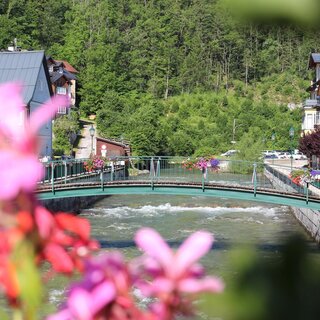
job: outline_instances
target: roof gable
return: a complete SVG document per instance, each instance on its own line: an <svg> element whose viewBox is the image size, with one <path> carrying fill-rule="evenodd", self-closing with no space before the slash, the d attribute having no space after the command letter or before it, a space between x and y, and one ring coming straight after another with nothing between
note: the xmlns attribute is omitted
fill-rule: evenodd
<svg viewBox="0 0 320 320"><path fill-rule="evenodd" d="M64 60L56 60L54 61L63 63L64 66L67 71L71 73L78 73L78 71L68 62Z"/></svg>
<svg viewBox="0 0 320 320"><path fill-rule="evenodd" d="M309 68L313 68L317 65L315 64L319 64L320 62L320 53L313 53L310 55L309 62Z"/></svg>
<svg viewBox="0 0 320 320"><path fill-rule="evenodd" d="M44 51L21 51L19 52L0 52L0 83L16 81L21 83L23 87L23 100L26 105L29 104L33 96L37 82L38 77L42 64L46 63ZM48 74L46 71L46 76L50 93L51 89ZM47 68L45 65L45 71Z"/></svg>

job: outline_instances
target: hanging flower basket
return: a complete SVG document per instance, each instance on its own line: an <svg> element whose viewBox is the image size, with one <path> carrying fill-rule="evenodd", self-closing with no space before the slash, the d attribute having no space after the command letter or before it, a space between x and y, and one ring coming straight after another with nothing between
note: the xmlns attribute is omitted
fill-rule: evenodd
<svg viewBox="0 0 320 320"><path fill-rule="evenodd" d="M88 160L84 162L84 166L86 170L86 171L91 172L97 170L102 170L104 167L106 163L106 159L102 157L98 156L93 156Z"/></svg>
<svg viewBox="0 0 320 320"><path fill-rule="evenodd" d="M209 158L206 158L202 157L197 160L189 160L185 161L182 163L182 167L188 170L198 169L202 171L202 172L206 170L208 168L210 168L211 171L217 171L221 168L219 166L220 162L219 160L213 157Z"/></svg>
<svg viewBox="0 0 320 320"><path fill-rule="evenodd" d="M185 160L187 161L183 161L182 164L182 168L186 169L191 171L192 170L195 168L195 161L193 160Z"/></svg>

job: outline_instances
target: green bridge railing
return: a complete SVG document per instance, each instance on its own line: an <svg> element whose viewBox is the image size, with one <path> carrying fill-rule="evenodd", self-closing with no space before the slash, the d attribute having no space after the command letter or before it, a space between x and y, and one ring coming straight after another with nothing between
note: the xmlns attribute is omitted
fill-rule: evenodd
<svg viewBox="0 0 320 320"><path fill-rule="evenodd" d="M287 166L282 166L260 162L253 162L230 159L217 159L211 163L209 158L205 163L204 167L199 168L199 159L183 157L155 157L117 157L105 159L103 167L90 170L85 169L89 159L64 160L52 161L44 163L45 174L42 179L39 179L39 189L53 190L60 188L65 188L72 184L72 186L88 184L100 184L102 189L108 184L108 182L141 180L150 182L150 184L167 181L179 183L201 183L203 186L212 184L224 186L245 187L250 187L255 191L261 189L274 189L272 183L267 177L265 173L267 171L280 180L293 192L309 196L320 197L320 193L308 189L306 183L303 185L298 185L291 180L289 176L291 167Z"/></svg>

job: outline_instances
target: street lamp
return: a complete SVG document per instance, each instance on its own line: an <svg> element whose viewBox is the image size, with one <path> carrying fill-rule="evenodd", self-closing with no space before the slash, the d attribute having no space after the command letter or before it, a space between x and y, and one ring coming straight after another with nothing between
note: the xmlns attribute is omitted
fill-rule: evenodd
<svg viewBox="0 0 320 320"><path fill-rule="evenodd" d="M95 130L93 126L93 124L92 124L90 129L89 130L91 138L91 154L93 154L93 138L95 134Z"/></svg>
<svg viewBox="0 0 320 320"><path fill-rule="evenodd" d="M290 142L290 146L291 162L291 170L292 172L293 162L293 148L292 143L294 135L294 128L291 126L289 130Z"/></svg>
<svg viewBox="0 0 320 320"><path fill-rule="evenodd" d="M275 150L275 146L274 148L275 140L276 137L274 132L271 137L272 143L272 147L274 152ZM272 163L274 164L274 156L272 159Z"/></svg>

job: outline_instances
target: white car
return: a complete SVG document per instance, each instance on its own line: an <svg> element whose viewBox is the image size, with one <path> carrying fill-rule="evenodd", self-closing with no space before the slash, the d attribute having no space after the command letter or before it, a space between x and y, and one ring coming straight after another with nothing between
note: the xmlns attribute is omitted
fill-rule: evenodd
<svg viewBox="0 0 320 320"><path fill-rule="evenodd" d="M303 154L300 152L296 152L298 153L294 153L292 156L294 160L307 160L307 157Z"/></svg>
<svg viewBox="0 0 320 320"><path fill-rule="evenodd" d="M290 157L290 153L288 152L280 152L278 156L280 160L281 159L289 159Z"/></svg>
<svg viewBox="0 0 320 320"><path fill-rule="evenodd" d="M221 156L229 157L234 155L238 152L240 151L237 150L229 150L226 152L221 154Z"/></svg>

